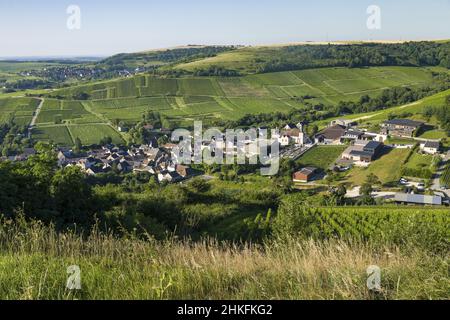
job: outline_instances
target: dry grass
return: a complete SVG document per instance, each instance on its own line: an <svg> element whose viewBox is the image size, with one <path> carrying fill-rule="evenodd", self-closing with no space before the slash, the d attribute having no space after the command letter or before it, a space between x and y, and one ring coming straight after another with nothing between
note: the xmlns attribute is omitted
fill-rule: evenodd
<svg viewBox="0 0 450 320"><path fill-rule="evenodd" d="M403 251L398 248L374 248L366 244L352 244L341 242L323 242L290 240L258 246L221 244L214 241L206 241L199 243L172 241L159 243L128 238L119 239L94 231L89 238L83 239L73 233L59 234L37 223L4 224L0 229L0 299L232 299L448 299L450 295L447 258L415 249ZM377 294L370 293L366 287L366 270L369 265L379 265L382 270L382 292ZM67 267L74 264L81 266L82 290L75 292L65 289Z"/></svg>

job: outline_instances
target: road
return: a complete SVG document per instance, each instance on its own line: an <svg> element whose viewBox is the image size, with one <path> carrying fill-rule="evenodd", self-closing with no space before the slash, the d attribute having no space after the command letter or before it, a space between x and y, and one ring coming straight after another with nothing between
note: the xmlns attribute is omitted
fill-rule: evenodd
<svg viewBox="0 0 450 320"><path fill-rule="evenodd" d="M371 115L365 116L363 116L358 118L350 119L356 122L363 120L367 120L372 118L384 114L382 113L386 113L386 110L391 111L399 110L404 109L408 107L416 105L420 103L421 102L420 100L404 105L400 106L387 109L386 109L381 112L376 113Z"/></svg>
<svg viewBox="0 0 450 320"><path fill-rule="evenodd" d="M396 193L397 192L383 191L374 191L376 192L372 192L371 195L374 198L386 198L384 199L394 198ZM360 196L360 191L361 187L359 186L357 186L352 189L347 191L346 198L356 198Z"/></svg>
<svg viewBox="0 0 450 320"><path fill-rule="evenodd" d="M44 99L40 99L40 102L35 111L33 115L32 119L28 128L28 138L32 138L31 137L32 130L35 125L39 114L42 108L43 104L45 100Z"/></svg>
<svg viewBox="0 0 450 320"><path fill-rule="evenodd" d="M445 169L447 163L450 159L450 151L449 151L443 161L441 162L440 166L433 177L431 189L436 191L440 191L445 193L449 198L450 196L450 189L441 189L440 179Z"/></svg>

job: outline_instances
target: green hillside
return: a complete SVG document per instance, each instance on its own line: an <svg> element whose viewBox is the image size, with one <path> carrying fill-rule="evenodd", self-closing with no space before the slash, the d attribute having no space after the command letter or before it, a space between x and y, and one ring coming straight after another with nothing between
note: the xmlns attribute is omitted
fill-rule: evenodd
<svg viewBox="0 0 450 320"><path fill-rule="evenodd" d="M273 46L245 47L228 52L220 53L213 57L176 65L176 69L191 72L197 72L201 70L220 69L233 70L243 74L263 73L277 71L306 69L310 68L343 66L347 67L376 66L439 66L450 67L450 61L448 57L450 50L450 43L445 41L437 42L429 41L427 42L406 42L392 43L374 42L370 43L365 42L310 43Z"/></svg>
<svg viewBox="0 0 450 320"><path fill-rule="evenodd" d="M140 117L143 105L152 110L163 110L169 117L176 118L192 115L198 115L231 119L235 119L247 113L281 111L302 106L298 98L307 97L308 102L332 105L342 101L356 101L363 95L377 96L385 89L393 87L423 85L431 82L431 70L424 68L398 67L375 67L358 69L330 68L272 73L230 78L211 77L193 78L158 78L142 75L122 80L108 81L56 90L49 95L55 97L60 96L71 99L85 93L95 108L113 110L123 108L136 108L136 114L127 109L129 119ZM158 97L161 99L147 100L135 99L143 97ZM185 98L185 102L180 99L171 99L176 96ZM105 112L108 117L115 117Z"/></svg>
<svg viewBox="0 0 450 320"><path fill-rule="evenodd" d="M425 119L423 112L428 107L441 107L445 105L446 98L450 95L450 89L437 94L427 97L416 102L379 111L368 113L354 114L347 116L339 117L343 119L352 119L356 121L361 125L375 125L387 120L390 117L402 117L407 114L409 118L421 121L425 121L432 124L438 123L436 118ZM333 119L327 119L327 120L316 122L319 126L323 127Z"/></svg>
<svg viewBox="0 0 450 320"><path fill-rule="evenodd" d="M358 101L362 95L378 97L384 89L405 86L423 86L432 83L432 71L441 70L434 68L394 67L375 67L371 68L325 68L260 74L241 77L205 77L159 78L147 74L119 80L98 82L55 90L44 95L44 104L36 120L35 138L55 141L62 144L71 144L80 132L84 132L79 137L85 143L97 140L109 133L115 141L122 141L121 135L112 129L112 124L122 121L131 125L142 119L142 115L149 111L157 111L174 125L189 126L195 119L201 119L207 123L217 120L235 120L249 114L280 112L286 113L293 109L307 109L314 105L322 104L328 106L336 105L341 101ZM13 115L19 123L26 125L31 121L31 117L38 103L38 99L26 98L0 98L0 119L7 119ZM86 100L76 100L83 96ZM78 131L77 126L83 127ZM29 104L28 109L24 107Z"/></svg>

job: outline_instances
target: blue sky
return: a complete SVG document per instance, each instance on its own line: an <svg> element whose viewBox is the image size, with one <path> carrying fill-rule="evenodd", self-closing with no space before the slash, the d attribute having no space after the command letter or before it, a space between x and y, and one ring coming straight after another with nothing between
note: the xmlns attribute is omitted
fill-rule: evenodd
<svg viewBox="0 0 450 320"><path fill-rule="evenodd" d="M88 0L55 1L45 0L0 0L0 56L19 56L108 55L121 52L132 52L190 44L243 44L247 45L270 44L304 41L364 40L373 39L398 40L438 39L450 38L450 0L333 0L228 0L224 1L210 0L128 0L124 1ZM72 4L78 5L81 10L81 29L69 31L66 26L67 17L66 8ZM366 10L369 5L378 5L381 9L381 30L370 30L366 28L367 15Z"/></svg>

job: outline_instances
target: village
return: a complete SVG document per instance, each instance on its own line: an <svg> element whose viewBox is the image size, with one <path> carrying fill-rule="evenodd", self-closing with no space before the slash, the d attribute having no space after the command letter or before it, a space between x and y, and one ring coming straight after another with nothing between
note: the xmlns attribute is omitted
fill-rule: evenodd
<svg viewBox="0 0 450 320"><path fill-rule="evenodd" d="M305 133L305 123L287 124L265 141L270 144L278 143L280 150L280 157L295 161L314 148L321 146L342 146L346 148L330 166L330 171L345 172L355 167L367 168L375 161L381 158L392 149L407 149L426 155L431 155L440 159L440 167L443 171L450 158L450 151L445 151L439 141L414 138L416 132L423 127L425 123L407 119L393 119L383 122L379 132L372 132L358 127L355 121L343 119L337 119L330 122L327 127L310 137ZM89 148L84 152L74 152L73 148L57 147L57 159L59 167L77 166L90 177L111 172L118 174L132 174L145 173L155 177L159 183L178 183L202 174L199 170L195 170L180 161L176 142L170 140L170 132L163 132L168 143L160 145L155 137L147 144L127 146L119 146L111 144ZM380 197L386 200L408 204L436 205L449 204L450 186L439 184L439 175L443 172L435 172L430 185L426 188L424 180L412 181L402 177L397 185L408 192L402 192L379 189L371 195L375 198ZM255 156L259 151L251 147L253 141L248 139L242 147L235 141L226 141L226 136L222 136L222 140L202 141L202 152L206 150L211 154L215 154L220 150L226 155L236 157L240 151L244 151L247 157ZM306 166L293 173L292 182L298 186L313 186L326 179L326 172L314 166ZM34 148L25 148L22 154L6 158L0 160L23 161L35 154ZM416 143L402 144L388 143L390 137L410 139ZM347 192L347 197L352 198L358 197L361 186L357 185Z"/></svg>

